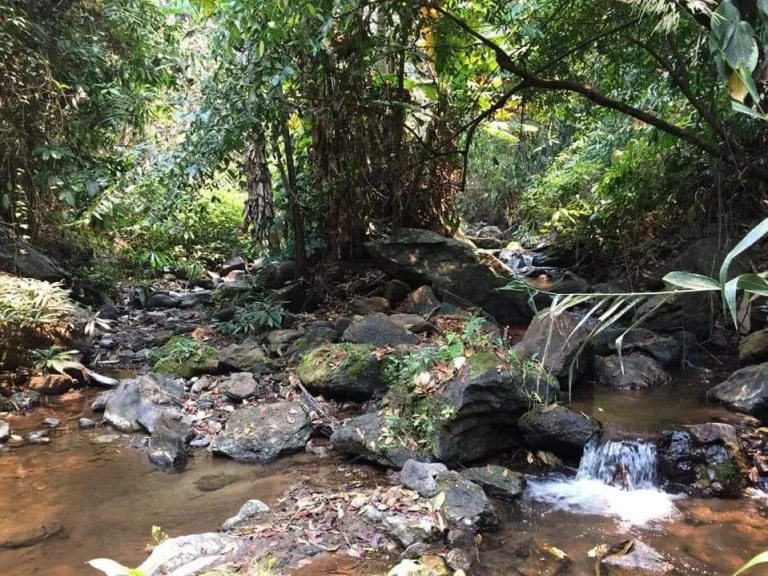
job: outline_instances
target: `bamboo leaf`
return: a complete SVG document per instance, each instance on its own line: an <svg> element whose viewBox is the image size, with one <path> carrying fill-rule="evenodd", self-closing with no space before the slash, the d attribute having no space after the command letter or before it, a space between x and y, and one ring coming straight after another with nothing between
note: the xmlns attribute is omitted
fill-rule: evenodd
<svg viewBox="0 0 768 576"><path fill-rule="evenodd" d="M734 259L768 234L768 217L756 226L727 254L719 271L719 278L723 293L724 302L726 307L730 311L735 325L737 322L736 297L736 284L730 288L726 288L728 281L727 277L729 268Z"/></svg>
<svg viewBox="0 0 768 576"><path fill-rule="evenodd" d="M768 552L764 552L759 554L753 558L737 571L732 576L738 576L747 570L759 564L768 563Z"/></svg>
<svg viewBox="0 0 768 576"><path fill-rule="evenodd" d="M721 287L717 280L707 276L680 271L673 271L664 276L663 281L667 286L689 290L704 291L719 291Z"/></svg>

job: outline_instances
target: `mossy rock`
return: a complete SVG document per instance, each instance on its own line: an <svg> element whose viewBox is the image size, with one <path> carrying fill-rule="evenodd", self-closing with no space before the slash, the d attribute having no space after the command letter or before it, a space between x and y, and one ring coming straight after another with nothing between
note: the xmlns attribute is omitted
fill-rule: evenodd
<svg viewBox="0 0 768 576"><path fill-rule="evenodd" d="M184 337L174 337L156 352L152 356L151 360L157 373L175 375L185 378L190 378L197 375L215 373L219 365L216 349L206 344Z"/></svg>
<svg viewBox="0 0 768 576"><path fill-rule="evenodd" d="M370 398L383 386L379 373L378 361L372 346L363 344L330 344L316 348L304 356L297 369L297 373L302 382L310 392L332 398L362 401Z"/></svg>

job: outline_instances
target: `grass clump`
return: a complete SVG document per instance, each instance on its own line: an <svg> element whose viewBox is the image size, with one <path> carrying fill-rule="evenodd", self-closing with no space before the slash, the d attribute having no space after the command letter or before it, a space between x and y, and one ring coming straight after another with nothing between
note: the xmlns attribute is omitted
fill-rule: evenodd
<svg viewBox="0 0 768 576"><path fill-rule="evenodd" d="M69 296L69 292L59 283L50 283L26 278L22 278L0 273L0 326L30 327L35 326L69 323L76 311L75 306Z"/></svg>
<svg viewBox="0 0 768 576"><path fill-rule="evenodd" d="M211 346L184 336L175 336L151 356L150 361L153 365L156 373L176 375L186 378L215 371L218 363L216 350Z"/></svg>

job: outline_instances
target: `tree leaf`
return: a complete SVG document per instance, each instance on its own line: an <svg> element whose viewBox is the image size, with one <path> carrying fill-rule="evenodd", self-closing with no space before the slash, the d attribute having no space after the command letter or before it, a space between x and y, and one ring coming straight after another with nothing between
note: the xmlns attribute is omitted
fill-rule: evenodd
<svg viewBox="0 0 768 576"><path fill-rule="evenodd" d="M719 271L719 280L723 290L723 296L726 307L730 310L734 323L737 324L736 295L736 285L729 289L726 289L728 272L730 266L734 259L768 234L768 217L757 225L727 254Z"/></svg>
<svg viewBox="0 0 768 576"><path fill-rule="evenodd" d="M748 93L748 89L742 80L738 72L733 72L728 81L726 86L729 94L732 99L737 101L743 103Z"/></svg>
<svg viewBox="0 0 768 576"><path fill-rule="evenodd" d="M739 24L740 20L740 13L731 0L723 0L713 14L711 20L711 28L712 36L717 45L721 48L727 45Z"/></svg>
<svg viewBox="0 0 768 576"><path fill-rule="evenodd" d="M757 44L752 27L746 22L740 22L730 40L726 45L722 45L725 59L731 68L735 70L742 66L750 72L757 66L758 58L758 49Z"/></svg>
<svg viewBox="0 0 768 576"><path fill-rule="evenodd" d="M708 291L719 291L721 288L720 284L713 278L698 274L681 271L673 271L664 276L663 282L670 287L681 288L685 290Z"/></svg>

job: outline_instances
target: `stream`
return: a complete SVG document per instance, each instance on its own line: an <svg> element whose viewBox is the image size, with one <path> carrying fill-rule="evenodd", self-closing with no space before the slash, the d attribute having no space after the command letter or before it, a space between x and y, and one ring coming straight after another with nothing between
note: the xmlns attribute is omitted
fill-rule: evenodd
<svg viewBox="0 0 768 576"><path fill-rule="evenodd" d="M89 410L89 391L63 395L59 403L9 418L12 427L21 434L39 427L44 418L54 416L63 421L47 445L18 447L0 456L0 541L5 543L35 536L43 525L51 535L40 542L14 549L0 549L0 574L11 576L79 576L92 573L83 562L96 557L109 557L128 565L138 565L146 556L153 525L172 536L215 530L247 500L255 497L273 506L289 485L301 479L317 489L338 489L344 487L344 477L336 472L346 461L340 458L319 459L309 453L281 459L270 465L243 465L197 450L184 474L165 474L152 467L143 451L132 445L141 441L139 436L123 435L109 444L94 444L92 438L115 432L110 429L80 430L76 420L82 416L98 418ZM577 477L532 478L521 502L497 504L504 520L501 531L487 534L476 551L481 574L508 574L520 563L521 553L532 542L545 542L566 552L573 560L570 574L594 574L594 561L586 553L597 544L638 537L666 556L684 574L729 575L752 556L768 548L768 498L756 492L737 500L687 498L666 494L656 487L652 472L654 451L641 441L619 440L587 448ZM701 374L679 378L668 388L651 393L614 392L598 389L574 400L573 408L597 415L612 426L610 435L626 437L633 432L639 437L669 425L732 418L734 414L703 402L700 393L711 384ZM383 567L332 555L294 572L306 576L329 574L385 574ZM629 469L631 490L623 490L604 483L620 461ZM390 482L383 470L365 466L370 483Z"/></svg>

